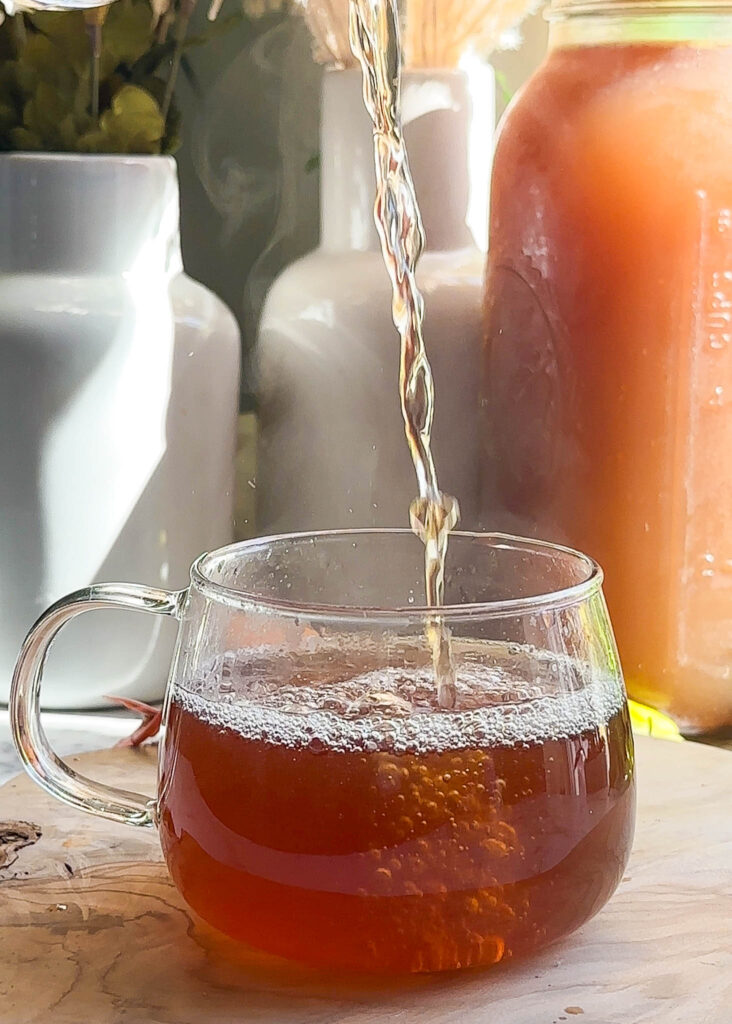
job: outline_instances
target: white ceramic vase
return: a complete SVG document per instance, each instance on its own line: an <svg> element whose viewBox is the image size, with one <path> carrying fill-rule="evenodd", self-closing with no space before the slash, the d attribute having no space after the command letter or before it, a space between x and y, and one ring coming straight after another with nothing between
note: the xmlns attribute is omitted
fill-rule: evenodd
<svg viewBox="0 0 732 1024"><path fill-rule="evenodd" d="M321 236L319 248L285 270L271 287L261 318L257 352L260 429L257 468L257 527L261 531L405 525L417 485L405 440L398 397L399 341L391 319L391 294L374 224L375 176L371 124L363 105L360 71L328 71L324 77L321 132ZM476 525L478 488L478 387L482 331L481 313L495 107L493 69L483 65L472 72L407 72L402 79L402 115L409 158L426 232L426 248L417 271L426 306L426 346L434 374L436 397L433 446L441 487L460 498L464 526Z"/></svg>
<svg viewBox="0 0 732 1024"><path fill-rule="evenodd" d="M230 312L213 294L184 275L180 255L178 186L174 160L160 157L11 154L0 156L0 700L6 700L14 661L25 632L44 608L65 593L104 580L136 581L173 587L185 586L190 562L199 552L227 542L232 536L233 481L240 350L238 330ZM52 650L43 697L50 708L101 706L107 693L152 700L162 697L175 630L146 617L102 611L70 624Z"/></svg>

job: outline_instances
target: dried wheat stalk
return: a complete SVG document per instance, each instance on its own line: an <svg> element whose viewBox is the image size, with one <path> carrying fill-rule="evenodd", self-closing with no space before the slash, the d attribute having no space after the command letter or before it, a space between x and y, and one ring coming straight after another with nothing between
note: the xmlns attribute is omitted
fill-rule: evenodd
<svg viewBox="0 0 732 1024"><path fill-rule="evenodd" d="M537 0L408 0L403 38L407 66L422 68L455 68L464 53L470 49L486 55L500 48L502 39L538 6Z"/></svg>
<svg viewBox="0 0 732 1024"><path fill-rule="evenodd" d="M313 51L316 60L321 63L334 65L341 68L355 66L356 62L351 52L349 40L349 0L295 0L300 8L313 37Z"/></svg>
<svg viewBox="0 0 732 1024"><path fill-rule="evenodd" d="M540 0L399 0L402 17L402 33L406 68L456 68L463 53L470 49L486 55L501 47L502 39L539 5ZM348 14L349 0L296 0L313 35L315 56L318 61L342 67L354 66L355 62L350 50L348 30Z"/></svg>

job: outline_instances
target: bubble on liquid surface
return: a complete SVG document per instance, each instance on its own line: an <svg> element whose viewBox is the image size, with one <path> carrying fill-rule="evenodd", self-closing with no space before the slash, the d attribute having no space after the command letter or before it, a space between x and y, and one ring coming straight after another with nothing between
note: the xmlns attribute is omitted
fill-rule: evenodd
<svg viewBox="0 0 732 1024"><path fill-rule="evenodd" d="M235 731L245 739L311 749L312 753L328 751L379 751L423 753L481 746L510 746L559 739L602 726L622 707L624 696L620 682L611 676L594 674L578 661L518 646L490 642L455 641L456 706L444 709L438 702L429 650L397 641L385 644L390 664L370 644L357 647L351 642L331 640L296 654L265 646L219 657L197 676L175 687L174 703L209 724Z"/></svg>

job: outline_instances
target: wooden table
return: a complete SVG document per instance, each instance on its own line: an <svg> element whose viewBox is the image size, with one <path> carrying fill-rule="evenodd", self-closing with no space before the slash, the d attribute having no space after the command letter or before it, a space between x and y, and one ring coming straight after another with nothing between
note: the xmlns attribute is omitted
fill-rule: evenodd
<svg viewBox="0 0 732 1024"><path fill-rule="evenodd" d="M551 1024L575 1020L593 1024L729 1024L732 1012L732 754L695 744L639 739L639 813L635 847L626 876L607 908L574 936L530 961L479 971L388 980L340 977L233 950L226 942L193 921L166 874L154 831L114 825L64 808L21 777L0 789L1 817L16 823L0 848L0 1023L5 1024L260 1024ZM72 759L80 769L103 780L153 793L156 752L113 750Z"/></svg>

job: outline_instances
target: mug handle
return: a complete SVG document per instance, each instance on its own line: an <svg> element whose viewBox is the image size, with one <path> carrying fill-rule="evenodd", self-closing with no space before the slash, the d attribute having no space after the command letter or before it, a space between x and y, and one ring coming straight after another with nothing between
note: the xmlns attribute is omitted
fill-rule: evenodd
<svg viewBox="0 0 732 1024"><path fill-rule="evenodd" d="M15 667L10 696L10 717L14 743L28 774L47 792L69 805L118 822L148 827L154 823L156 799L94 781L74 771L58 757L51 747L40 720L40 687L49 646L65 623L83 612L113 607L179 617L188 591L172 592L135 584L98 584L68 595L51 606L34 625L25 640Z"/></svg>

